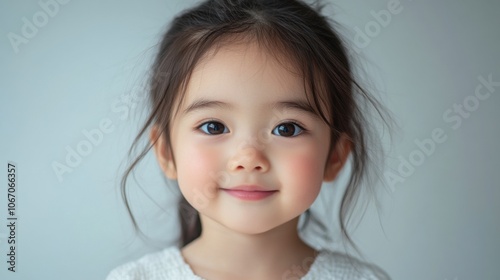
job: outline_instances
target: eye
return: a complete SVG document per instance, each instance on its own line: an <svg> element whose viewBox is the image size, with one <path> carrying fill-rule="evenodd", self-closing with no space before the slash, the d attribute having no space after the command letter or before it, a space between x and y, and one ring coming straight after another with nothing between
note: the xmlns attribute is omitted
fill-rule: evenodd
<svg viewBox="0 0 500 280"><path fill-rule="evenodd" d="M287 123L283 123L274 128L275 129L271 132L274 134L279 136L288 137L294 137L300 135L305 129L302 128L302 127L295 123L291 122Z"/></svg>
<svg viewBox="0 0 500 280"><path fill-rule="evenodd" d="M210 122L206 122L199 126L198 129L202 130L205 134L212 135L218 135L224 133L228 133L229 131L222 123L215 121L208 121Z"/></svg>

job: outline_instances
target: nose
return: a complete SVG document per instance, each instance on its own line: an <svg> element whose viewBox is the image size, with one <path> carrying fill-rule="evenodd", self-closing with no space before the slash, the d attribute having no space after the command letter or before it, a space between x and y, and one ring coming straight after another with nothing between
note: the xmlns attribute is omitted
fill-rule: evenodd
<svg viewBox="0 0 500 280"><path fill-rule="evenodd" d="M229 160L228 165L228 169L231 171L244 171L251 172L255 171L260 172L266 172L270 169L270 164L268 160L263 151L260 150L255 147L251 146L247 146L238 150L233 157Z"/></svg>

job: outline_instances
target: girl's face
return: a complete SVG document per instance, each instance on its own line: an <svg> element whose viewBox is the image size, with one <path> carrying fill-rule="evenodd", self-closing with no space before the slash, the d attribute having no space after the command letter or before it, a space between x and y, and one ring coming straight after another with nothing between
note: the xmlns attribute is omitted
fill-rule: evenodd
<svg viewBox="0 0 500 280"><path fill-rule="evenodd" d="M313 111L308 104L302 78L285 68L257 44L231 44L220 49L200 62L192 74L183 101L176 108L171 127L171 148L164 147L161 140L155 146L156 154L163 169L167 176L177 180L181 191L187 200L203 217L207 217L235 231L251 234L265 232L294 219L310 207L318 195L323 179L333 180L345 159L335 154L336 148L329 156L330 138L330 129ZM256 193L229 191L241 187L257 188L265 192Z"/></svg>

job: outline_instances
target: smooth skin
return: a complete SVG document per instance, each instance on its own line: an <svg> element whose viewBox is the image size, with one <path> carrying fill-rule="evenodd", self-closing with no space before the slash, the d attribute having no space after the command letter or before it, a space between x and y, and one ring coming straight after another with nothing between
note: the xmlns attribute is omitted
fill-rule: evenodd
<svg viewBox="0 0 500 280"><path fill-rule="evenodd" d="M202 225L202 235L181 250L184 259L196 274L206 279L281 279L293 269L294 276L304 276L310 269L304 263L311 264L318 253L299 238L297 228L299 216L309 208L318 196L322 182L334 180L349 155L350 145L347 135L342 135L330 152L330 129L308 106L302 77L294 73L291 64L278 63L274 57L256 43L247 42L229 44L206 56L196 67L191 77L182 103L177 105L172 120L170 148L155 125L150 135L160 167L168 178L177 180L183 196L199 212ZM230 195L222 189L241 185L257 185L276 192L265 199L254 201L243 200Z"/></svg>

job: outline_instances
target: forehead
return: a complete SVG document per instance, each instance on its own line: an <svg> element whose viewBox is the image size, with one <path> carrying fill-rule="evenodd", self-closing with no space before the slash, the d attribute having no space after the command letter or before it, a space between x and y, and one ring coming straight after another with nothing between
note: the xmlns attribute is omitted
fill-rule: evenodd
<svg viewBox="0 0 500 280"><path fill-rule="evenodd" d="M206 98L237 104L262 105L285 99L307 100L303 78L289 60L283 59L270 52L265 48L254 42L239 42L226 44L208 52L195 67L188 82L181 107L195 100Z"/></svg>

